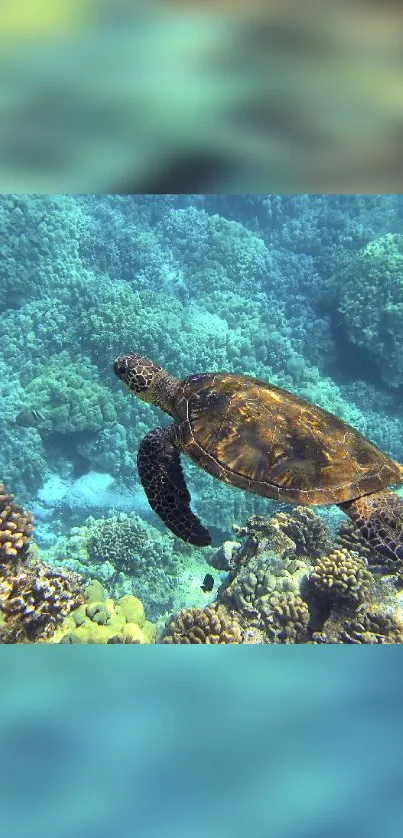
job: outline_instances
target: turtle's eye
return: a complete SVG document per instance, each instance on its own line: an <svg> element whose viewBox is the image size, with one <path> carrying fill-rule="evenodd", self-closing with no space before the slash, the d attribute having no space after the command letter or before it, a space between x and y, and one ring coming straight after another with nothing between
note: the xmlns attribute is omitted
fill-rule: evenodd
<svg viewBox="0 0 403 838"><path fill-rule="evenodd" d="M124 359L118 358L114 363L114 370L115 374L119 377L123 376L128 370L128 365L126 360Z"/></svg>

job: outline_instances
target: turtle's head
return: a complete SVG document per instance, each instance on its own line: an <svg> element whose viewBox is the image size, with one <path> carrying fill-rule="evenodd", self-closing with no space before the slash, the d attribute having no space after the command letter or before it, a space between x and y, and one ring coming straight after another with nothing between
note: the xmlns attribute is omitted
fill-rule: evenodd
<svg viewBox="0 0 403 838"><path fill-rule="evenodd" d="M177 381L162 368L143 356L135 354L118 357L115 361L113 367L116 375L136 396L142 400L156 405L173 415L172 402L176 388Z"/></svg>

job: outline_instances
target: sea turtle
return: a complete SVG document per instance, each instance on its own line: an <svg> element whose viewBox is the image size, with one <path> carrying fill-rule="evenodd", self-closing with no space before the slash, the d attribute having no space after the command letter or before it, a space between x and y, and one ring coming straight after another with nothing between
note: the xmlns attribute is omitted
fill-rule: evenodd
<svg viewBox="0 0 403 838"><path fill-rule="evenodd" d="M151 506L170 530L185 541L198 546L211 544L210 533L191 510L190 501L180 462L180 453L188 455L193 461L219 480L264 497L304 505L336 504L349 516L372 547L393 560L403 559L403 499L386 487L403 482L403 466L387 456L358 432L339 418L285 390L253 377L228 373L195 374L179 381L161 367L141 355L133 354L116 358L114 372L140 399L158 406L175 419L173 424L150 431L140 443L137 460L140 478Z"/></svg>

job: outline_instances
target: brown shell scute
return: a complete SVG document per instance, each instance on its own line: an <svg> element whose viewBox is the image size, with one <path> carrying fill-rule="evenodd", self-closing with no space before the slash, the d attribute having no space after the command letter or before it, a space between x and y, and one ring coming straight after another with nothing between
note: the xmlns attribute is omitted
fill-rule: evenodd
<svg viewBox="0 0 403 838"><path fill-rule="evenodd" d="M253 378L227 374L211 374L184 381L183 394L189 424L188 437L184 431L186 453L214 476L259 495L303 504L338 503L376 491L403 479L400 467L356 431L340 419L290 393Z"/></svg>

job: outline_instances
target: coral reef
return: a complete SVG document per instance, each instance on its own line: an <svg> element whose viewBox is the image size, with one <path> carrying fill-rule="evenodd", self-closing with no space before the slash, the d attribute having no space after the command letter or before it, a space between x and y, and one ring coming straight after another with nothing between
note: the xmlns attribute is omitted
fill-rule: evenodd
<svg viewBox="0 0 403 838"><path fill-rule="evenodd" d="M220 598L238 616L251 643L251 629L258 631L264 642L302 642L306 641L309 618L308 604L300 596L308 577L311 561L306 554L297 555L295 542L286 534L280 524L285 522L288 528L298 533L302 518L298 514L293 523L291 514L282 516L279 512L270 519L256 516L249 520L246 527L237 529L237 535L248 535L247 541L236 551L231 572L220 593ZM313 518L308 518L312 529L316 532L321 544L324 531Z"/></svg>
<svg viewBox="0 0 403 838"><path fill-rule="evenodd" d="M299 596L303 581L307 578L307 565L298 559L288 561L284 559L280 562L274 553L264 552L238 571L234 579L221 593L221 598L237 615L245 629L252 627L261 631L266 642L302 642L306 639L309 617L308 604Z"/></svg>
<svg viewBox="0 0 403 838"><path fill-rule="evenodd" d="M360 603L369 600L372 582L372 576L367 567L366 561L359 555L344 548L336 548L329 553L317 559L310 577L319 592L333 601L339 601L356 606Z"/></svg>
<svg viewBox="0 0 403 838"><path fill-rule="evenodd" d="M248 373L291 390L344 418L392 456L400 458L403 425L399 385L403 379L399 347L402 315L402 204L397 196L108 196L101 199L85 196L4 196L0 196L2 349L0 355L1 434L0 475L30 509L51 473L73 483L90 473L102 471L114 479L116 492L133 499L133 505L108 508L132 510L152 522L136 477L135 456L141 437L167 417L121 392L110 374L114 355L133 350L146 353L178 375L223 369ZM378 570L402 580L402 568L374 557L347 523L332 544L324 520L311 510L282 508L259 531L258 518L273 511L272 503L220 483L185 459L184 466L196 512L212 530L216 546L231 538L232 524L249 520L246 544L236 551L223 550L217 558L213 598L222 583L233 597L231 608L252 619L248 636L265 636L264 610L275 596L293 594L307 602L312 616L316 603L327 601L328 610L340 609L344 600L335 601L307 580L313 563L337 549L361 556L378 581ZM152 620L188 605L212 605L200 588L209 555L191 551L155 528L137 532L136 551L128 549L126 524L122 524L122 547L116 539L109 558L105 539L102 549L90 557L86 545L99 526L92 522L59 543L46 561L105 583L115 600L125 594L140 596ZM55 539L84 518L74 518L67 501L44 510L50 517L41 526ZM14 420L24 410L38 409L45 417L36 427L21 427ZM325 607L308 626L308 634L329 616ZM85 514L110 514L106 506L86 508ZM322 514L334 526L329 511Z"/></svg>
<svg viewBox="0 0 403 838"><path fill-rule="evenodd" d="M161 566L167 569L173 565L178 566L179 556L191 556L192 548L185 544L176 540L169 532L160 530L145 521L134 513L120 513L109 518L101 519L88 519L86 523L88 534L86 545L90 565L99 565L107 561L114 569L116 574L123 572L128 574L132 577L140 577L156 567Z"/></svg>
<svg viewBox="0 0 403 838"><path fill-rule="evenodd" d="M0 486L0 643L17 643L45 641L51 637L58 625L83 599L82 580L78 575L67 571L48 567L39 561L35 555L30 553L30 542L33 529L33 520L31 514L14 502L13 496L9 495L2 484Z"/></svg>
<svg viewBox="0 0 403 838"><path fill-rule="evenodd" d="M243 643L284 643L399 642L401 599L394 577L384 577L375 566L371 574L365 556L340 544L337 533L334 541L318 515L311 510L309 516L301 515L301 510L295 509L295 519L292 513L277 513L270 519L254 516L244 528L235 528L238 536L247 536L247 540L233 552L231 546L228 578L219 589L218 598L239 621L243 631ZM299 539L301 522L311 528L309 538ZM294 533L301 554L297 556L296 543L281 529L284 522L288 533ZM305 553L308 540L313 556ZM324 545L328 550L321 554ZM318 540L315 546L314 532Z"/></svg>
<svg viewBox="0 0 403 838"><path fill-rule="evenodd" d="M209 558L209 564L213 567L219 570L229 571L234 569L236 566L236 556L241 546L240 542L227 540L221 545L219 549L212 554Z"/></svg>
<svg viewBox="0 0 403 838"><path fill-rule="evenodd" d="M141 437L156 423L151 412L134 399L130 403L109 380L111 358L123 351L138 348L178 374L221 369L246 372L289 388L344 417L394 456L399 456L403 425L399 415L386 414L380 391L358 388L353 397L327 375L326 365L334 359L333 336L326 318L311 306L324 277L335 272L342 248L352 254L372 239L400 228L395 198L320 196L246 196L232 200L223 196L109 196L96 201L85 196L2 196L0 203L0 229L2 236L2 267L0 271L0 303L3 339L0 363L0 389L5 419L11 421L25 407L44 410L45 423L36 429L4 426L0 469L9 486L27 501L45 480L47 471L65 467L81 469L85 460L89 468L106 470L128 487L135 481L134 455ZM200 516L223 537L229 537L231 524L267 510L260 498L230 490L190 466L191 484Z"/></svg>
<svg viewBox="0 0 403 838"><path fill-rule="evenodd" d="M370 569L375 568L386 573L402 575L403 571L403 562L397 557L387 556L372 548L361 535L360 531L355 527L353 523L348 521L343 523L339 526L335 535L334 545L341 549L345 549L358 555L368 565Z"/></svg>
<svg viewBox="0 0 403 838"><path fill-rule="evenodd" d="M380 375L387 384L397 387L403 383L403 364L401 356L401 334L403 322L403 236L389 233L369 243L349 260L346 267L340 269L331 280L333 292L338 299L338 308L344 328L350 341L368 352L369 357L378 370Z"/></svg>
<svg viewBox="0 0 403 838"><path fill-rule="evenodd" d="M242 628L235 615L230 613L223 604L219 604L214 606L203 609L192 608L183 610L170 621L158 642L172 644L219 644L242 643Z"/></svg>
<svg viewBox="0 0 403 838"><path fill-rule="evenodd" d="M1 449L0 453L1 473L6 485L13 487L13 491L25 502L29 502L37 488L42 484L49 470L45 449L40 434L36 428L28 428L14 427L3 432Z"/></svg>
<svg viewBox="0 0 403 838"><path fill-rule="evenodd" d="M107 596L102 586L97 581L91 581L86 590L85 602L69 614L52 638L52 642L56 642L72 644L111 644L115 643L126 644L142 644L154 642L156 630L155 626L145 618L144 607L141 601L137 597L130 595L123 596L116 600Z"/></svg>
<svg viewBox="0 0 403 838"><path fill-rule="evenodd" d="M286 556L294 554L295 548L295 542L284 533L277 520L273 522L273 517L271 518L257 515L250 518L245 526L234 525L233 529L237 537L242 538L247 536L247 541L243 544L242 549L237 555L236 566L248 563L250 559L260 553L267 551L272 551L277 555Z"/></svg>
<svg viewBox="0 0 403 838"><path fill-rule="evenodd" d="M306 556L313 559L321 555L328 548L330 532L329 528L323 518L313 511L310 507L297 506L289 513L281 511L275 513L270 521L273 526L277 527L291 539L295 545L295 554L298 556Z"/></svg>
<svg viewBox="0 0 403 838"><path fill-rule="evenodd" d="M307 507L297 506L286 512L282 509L275 511L270 519L263 516L252 516L245 527L234 526L234 531L237 536L249 536L237 560L237 564L242 563L242 557L247 557L248 561L251 556L267 549L272 550L277 554L290 555L294 557L313 559L323 554L329 545L330 532L325 520L312 509Z"/></svg>
<svg viewBox="0 0 403 838"><path fill-rule="evenodd" d="M0 641L4 643L45 642L51 640L57 627L71 611L83 601L83 589L81 576L67 571L49 568L39 563L34 563L27 566L16 566L0 578L0 609L5 621L0 630Z"/></svg>
<svg viewBox="0 0 403 838"><path fill-rule="evenodd" d="M106 423L113 423L116 418L116 412L110 393L99 381L98 368L86 362L72 364L66 351L53 356L50 363L44 365L40 375L30 380L26 387L25 396L31 406L43 412L44 420L40 429L44 432L75 433L81 431L96 431L102 429Z"/></svg>
<svg viewBox="0 0 403 838"><path fill-rule="evenodd" d="M45 560L55 566L63 565L82 574L87 580L95 579L107 587L112 597L117 598L125 594L133 594L141 599L150 618L154 620L166 612L184 607L189 600L198 605L203 601L204 596L200 588L204 576L209 570L208 560L211 550L196 550L173 536L167 529L160 530L135 514L120 513L109 518L96 519L89 516L83 527L72 527L70 536L59 540L58 545L43 552Z"/></svg>
<svg viewBox="0 0 403 838"><path fill-rule="evenodd" d="M353 615L342 612L333 614L325 622L321 631L313 633L313 643L350 644L403 644L403 620L395 614L386 612L375 605L367 604L359 607Z"/></svg>
<svg viewBox="0 0 403 838"><path fill-rule="evenodd" d="M306 641L308 637L307 631L310 618L308 606L306 602L299 596L292 593L285 593L275 595L269 599L268 606L261 611L264 618L264 627L268 643L302 643Z"/></svg>
<svg viewBox="0 0 403 838"><path fill-rule="evenodd" d="M253 233L238 222L230 221L219 215L210 215L205 210L194 207L183 209L169 209L157 226L157 231L181 264L186 253L186 264L185 283L191 296L204 296L219 287L223 290L233 290L235 278L238 287L247 292L255 290L267 273L270 266L270 255L261 237ZM192 237L188 236L188 230L192 228Z"/></svg>
<svg viewBox="0 0 403 838"><path fill-rule="evenodd" d="M15 503L13 495L8 494L3 484L0 482L0 573L4 571L6 566L13 565L18 561L25 561L27 556L30 540L33 530L33 520L31 514L23 509L19 504Z"/></svg>
<svg viewBox="0 0 403 838"><path fill-rule="evenodd" d="M158 635L157 642L180 644L266 643L287 644L312 643L403 643L402 598L396 586L396 575L383 575L375 565L369 570L366 550L360 555L350 524L340 527L329 551L329 531L315 512L296 508L293 513L282 510L269 519L254 515L237 533L245 542L227 542L210 556L212 565L228 573L206 607L175 608L176 598L172 596L173 615ZM139 644L156 642L157 626L146 619L143 601L130 589L111 596L111 583L105 588L91 573L103 564L111 567L119 588L123 578L130 579L139 590L144 588L144 576L166 565L163 575L168 576L177 561L178 580L191 559L188 545L181 545L183 564L179 555L173 560L172 535L158 532L134 515L119 515L97 521L89 518L88 526L76 529L76 548L86 553L88 586L84 590L83 577L74 571L74 559L68 558L61 570L55 553L55 566L44 565L31 545L32 519L1 487L0 494L2 512L0 582L0 643L81 643ZM200 589L202 574L199 566L198 596L202 602L205 595ZM161 610L154 614L161 622ZM192 580L192 569L186 570Z"/></svg>
<svg viewBox="0 0 403 838"><path fill-rule="evenodd" d="M249 622L260 623L266 612L266 607L274 595L286 593L298 594L303 580L307 575L307 567L304 562L297 560L279 560L277 555L266 551L248 562L246 566L239 569L234 578L225 588L222 593L222 598L238 611L248 617Z"/></svg>
<svg viewBox="0 0 403 838"><path fill-rule="evenodd" d="M79 260L79 250L80 238L83 228L84 217L79 203L68 196L22 195L3 195L0 204L0 228L2 235L2 254L0 274L0 308L13 309L22 306L27 300L53 294L55 290L69 284L76 275L76 267ZM81 276L81 287L84 287L85 277Z"/></svg>

